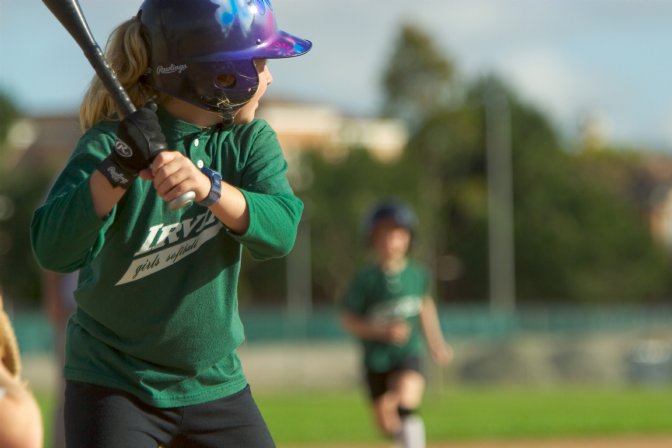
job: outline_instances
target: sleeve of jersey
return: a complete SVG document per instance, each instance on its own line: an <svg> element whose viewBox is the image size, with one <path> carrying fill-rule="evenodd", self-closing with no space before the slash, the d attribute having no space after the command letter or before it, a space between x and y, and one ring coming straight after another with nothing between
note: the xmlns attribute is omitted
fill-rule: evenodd
<svg viewBox="0 0 672 448"><path fill-rule="evenodd" d="M241 190L247 202L250 220L248 230L242 235L231 235L247 248L255 259L261 260L286 256L291 250L295 241L298 227L303 210L303 202L295 196L287 179L287 165L274 131L267 125L263 125L252 138L251 146L244 165Z"/></svg>
<svg viewBox="0 0 672 448"><path fill-rule="evenodd" d="M95 214L89 183L90 176L108 151L103 143L104 139L113 137L100 135L98 139L94 138L95 131L90 131L83 136L64 169L54 183L44 203L33 214L31 226L31 241L35 258L43 268L59 272L72 272L86 265L98 254L104 243L104 234L113 219L116 208L105 219L101 219Z"/></svg>

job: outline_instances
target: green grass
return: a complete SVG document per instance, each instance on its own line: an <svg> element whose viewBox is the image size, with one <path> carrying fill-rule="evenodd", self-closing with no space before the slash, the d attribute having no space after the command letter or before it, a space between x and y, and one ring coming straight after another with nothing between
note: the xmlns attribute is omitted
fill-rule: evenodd
<svg viewBox="0 0 672 448"><path fill-rule="evenodd" d="M429 440L440 441L460 439L498 438L563 437L589 435L672 434L672 388L658 389L592 389L586 388L556 389L488 388L462 388L426 397L422 410ZM361 395L354 393L284 394L258 395L257 400L278 443L352 442L367 443L381 440L374 429L368 405Z"/></svg>
<svg viewBox="0 0 672 448"><path fill-rule="evenodd" d="M42 414L44 426L45 448L51 448L51 444L47 441L51 441L52 427L52 415L55 404L55 397L51 391L39 391L35 391L35 395Z"/></svg>
<svg viewBox="0 0 672 448"><path fill-rule="evenodd" d="M437 399L427 401L426 411L426 421L430 438L437 440L456 438L478 438L482 437L501 438L550 437L585 435L618 435L638 433L672 433L672 389L604 389L586 388L535 390L521 389L472 389L449 392Z"/></svg>
<svg viewBox="0 0 672 448"><path fill-rule="evenodd" d="M429 439L435 441L474 439L553 438L588 435L593 436L612 436L634 434L672 434L672 387L660 388L560 388L546 389L503 387L484 387L480 388L448 388L441 394L427 393L422 409ZM368 405L362 393L350 392L255 393L255 397L279 446L288 444L343 443L377 444L382 441L375 430ZM53 399L49 393L37 393L45 418L46 434L51 432L50 412L53 406Z"/></svg>

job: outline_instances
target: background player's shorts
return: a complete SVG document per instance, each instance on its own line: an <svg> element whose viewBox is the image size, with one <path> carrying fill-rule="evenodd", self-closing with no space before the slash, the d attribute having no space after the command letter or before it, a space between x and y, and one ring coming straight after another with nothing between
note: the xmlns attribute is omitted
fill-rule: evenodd
<svg viewBox="0 0 672 448"><path fill-rule="evenodd" d="M410 356L401 360L390 370L382 372L377 372L369 370L366 370L365 377L371 400L375 400L391 389L390 388L391 379L397 374L402 371L406 371L411 370L422 374L421 363L420 357L416 356Z"/></svg>

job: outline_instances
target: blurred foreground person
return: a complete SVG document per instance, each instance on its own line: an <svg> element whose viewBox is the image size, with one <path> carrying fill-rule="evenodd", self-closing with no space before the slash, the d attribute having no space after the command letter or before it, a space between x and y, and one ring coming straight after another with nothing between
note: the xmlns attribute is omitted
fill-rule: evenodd
<svg viewBox="0 0 672 448"><path fill-rule="evenodd" d="M4 310L2 293L0 290L0 362L0 403L0 448L37 448L42 447L43 430L40 410L33 396L20 378L21 363L17 344L14 332L8 317Z"/></svg>
<svg viewBox="0 0 672 448"><path fill-rule="evenodd" d="M373 260L360 268L354 278L342 304L342 324L347 331L360 340L363 346L363 361L365 377L377 425L383 433L396 439L402 448L425 448L425 432L423 420L418 413L425 387L425 380L421 367L421 360L425 347L423 336L432 358L438 365L445 365L453 358L452 349L444 340L439 324L436 307L430 293L430 275L425 268L408 257L416 219L411 209L404 204L392 201L379 203L373 210L366 221L365 235L372 250Z"/></svg>

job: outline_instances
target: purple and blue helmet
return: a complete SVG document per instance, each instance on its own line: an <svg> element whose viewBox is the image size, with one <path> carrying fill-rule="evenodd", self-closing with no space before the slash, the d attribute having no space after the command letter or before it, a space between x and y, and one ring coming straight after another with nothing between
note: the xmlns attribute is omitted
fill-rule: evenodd
<svg viewBox="0 0 672 448"><path fill-rule="evenodd" d="M254 63L254 59L273 59L299 56L309 51L313 43L278 29L270 0L145 0L141 6L138 15L149 49L150 65L149 84L159 91L178 98L210 111L218 113L230 120L236 112L252 98L259 86L259 77Z"/></svg>

